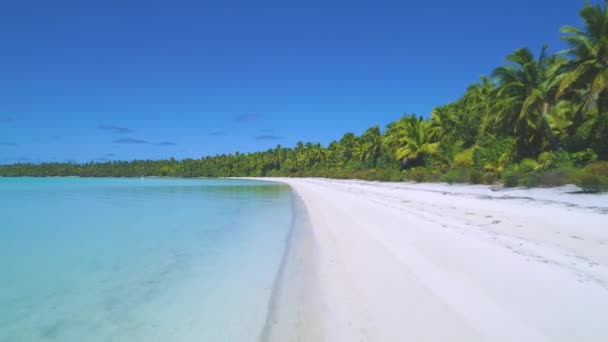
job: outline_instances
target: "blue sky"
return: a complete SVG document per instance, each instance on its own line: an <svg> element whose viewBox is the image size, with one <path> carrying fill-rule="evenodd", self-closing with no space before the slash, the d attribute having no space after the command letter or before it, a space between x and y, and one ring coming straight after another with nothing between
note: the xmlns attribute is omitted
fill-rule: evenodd
<svg viewBox="0 0 608 342"><path fill-rule="evenodd" d="M267 1L263 2L157 1L9 1L0 2L0 163L121 159L197 158L218 153L264 150L279 144L290 146L301 140L327 144L349 130L358 134L374 124L384 126L407 112L428 115L432 108L460 97L467 86L503 63L505 55L525 45L538 52L545 42L554 52L565 47L559 38L559 28L566 24L581 26L578 12L585 2L576 0L521 0L499 1L464 0L408 1Z"/></svg>

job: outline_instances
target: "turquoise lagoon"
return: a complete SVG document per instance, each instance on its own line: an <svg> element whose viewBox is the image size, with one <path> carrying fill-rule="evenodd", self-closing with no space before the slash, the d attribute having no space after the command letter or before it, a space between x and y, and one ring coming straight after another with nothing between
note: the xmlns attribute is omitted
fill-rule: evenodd
<svg viewBox="0 0 608 342"><path fill-rule="evenodd" d="M0 178L0 341L257 341L263 330L294 214L292 193L287 186L266 182L233 180L191 179Z"/></svg>

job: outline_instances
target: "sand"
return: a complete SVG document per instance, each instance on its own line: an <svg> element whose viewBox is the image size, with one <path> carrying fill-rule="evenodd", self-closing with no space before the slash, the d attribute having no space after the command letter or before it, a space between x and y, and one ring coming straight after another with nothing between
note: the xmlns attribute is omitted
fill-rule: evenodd
<svg viewBox="0 0 608 342"><path fill-rule="evenodd" d="M306 219L292 238L275 304L263 339L273 341L608 341L608 195L571 194L574 188L493 191L487 186L452 186L441 184L377 183L376 182L276 178L271 180L289 184L302 201Z"/></svg>

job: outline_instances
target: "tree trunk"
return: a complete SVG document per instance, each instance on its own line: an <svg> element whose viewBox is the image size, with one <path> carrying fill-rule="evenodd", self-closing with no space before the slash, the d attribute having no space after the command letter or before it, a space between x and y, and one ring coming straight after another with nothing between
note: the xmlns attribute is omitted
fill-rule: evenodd
<svg viewBox="0 0 608 342"><path fill-rule="evenodd" d="M608 91L604 90L598 94L597 100L598 114L603 114L605 111L607 106L608 98Z"/></svg>
<svg viewBox="0 0 608 342"><path fill-rule="evenodd" d="M557 138L553 132L547 121L547 119L549 108L549 103L544 102L543 106L543 110L542 114L541 123L548 136L552 151L553 150L558 150L559 148L559 142Z"/></svg>

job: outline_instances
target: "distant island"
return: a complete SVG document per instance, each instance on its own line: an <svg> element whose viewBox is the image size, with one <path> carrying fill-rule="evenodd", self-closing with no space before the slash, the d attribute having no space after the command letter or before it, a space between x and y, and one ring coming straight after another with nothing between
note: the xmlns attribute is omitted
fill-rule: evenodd
<svg viewBox="0 0 608 342"><path fill-rule="evenodd" d="M118 177L159 176L184 177L279 176L345 178L394 181L409 180L431 182L494 184L500 182L507 186L555 186L574 183L590 193L608 189L608 35L606 10L599 5L588 4L579 12L585 24L583 29L567 26L561 29L562 39L570 45L568 50L550 54L544 45L537 56L528 48L521 48L508 55L506 65L497 67L490 75L469 86L462 97L454 102L435 108L429 118L409 114L388 125L383 132L377 125L358 136L350 132L327 146L310 143L299 143L293 148L277 147L264 152L224 154L199 159L114 161L99 163L22 163L0 166L0 176L63 176Z"/></svg>

